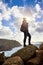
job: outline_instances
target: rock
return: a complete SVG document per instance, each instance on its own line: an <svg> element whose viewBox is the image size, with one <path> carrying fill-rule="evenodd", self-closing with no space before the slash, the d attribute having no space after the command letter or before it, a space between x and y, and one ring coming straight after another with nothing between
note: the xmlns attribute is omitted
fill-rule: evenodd
<svg viewBox="0 0 43 65"><path fill-rule="evenodd" d="M41 50L43 50L43 43L42 43L39 48Z"/></svg>
<svg viewBox="0 0 43 65"><path fill-rule="evenodd" d="M5 61L3 65L24 65L24 64L22 60L19 56L15 56L15 57L10 58Z"/></svg>
<svg viewBox="0 0 43 65"><path fill-rule="evenodd" d="M29 60L28 60L26 65L39 65L40 63L40 58L39 57L35 57L33 58Z"/></svg>
<svg viewBox="0 0 43 65"><path fill-rule="evenodd" d="M0 64L2 65L4 63L5 59L4 52L2 53L0 53Z"/></svg>
<svg viewBox="0 0 43 65"><path fill-rule="evenodd" d="M40 65L43 65L43 50L36 50L36 54L40 59L41 63L40 61Z"/></svg>
<svg viewBox="0 0 43 65"><path fill-rule="evenodd" d="M10 57L19 56L21 57L23 61L26 61L32 57L35 53L38 48L37 47L33 45L28 45L30 46L27 46L21 49L12 55L12 56Z"/></svg>
<svg viewBox="0 0 43 65"><path fill-rule="evenodd" d="M18 41L14 40L2 39L0 39L0 51L9 51L13 49L11 48L20 47L21 45Z"/></svg>
<svg viewBox="0 0 43 65"><path fill-rule="evenodd" d="M42 62L43 60L43 50L37 50L36 52L37 56L39 56Z"/></svg>
<svg viewBox="0 0 43 65"><path fill-rule="evenodd" d="M41 50L38 51L40 55L41 62L43 62L43 43L42 43L39 48Z"/></svg>
<svg viewBox="0 0 43 65"><path fill-rule="evenodd" d="M40 65L43 65L43 63L42 61Z"/></svg>

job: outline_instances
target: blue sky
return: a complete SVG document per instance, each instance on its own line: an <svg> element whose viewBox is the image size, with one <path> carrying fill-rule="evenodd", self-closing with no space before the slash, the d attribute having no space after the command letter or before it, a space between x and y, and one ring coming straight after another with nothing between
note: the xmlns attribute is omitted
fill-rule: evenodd
<svg viewBox="0 0 43 65"><path fill-rule="evenodd" d="M18 5L16 6L22 6L26 5L31 6L35 6L35 4L39 3L42 8L43 6L43 0L3 0L3 2L8 4L9 8L10 7Z"/></svg>
<svg viewBox="0 0 43 65"><path fill-rule="evenodd" d="M23 17L26 17L27 18L27 21L30 24L30 27L29 27L30 29L29 30L31 35L32 35L32 41L35 41L36 40L39 41L40 38L40 41L42 41L43 40L43 0L0 0L0 30L3 33L4 32L4 34L2 34L2 35L5 35L5 38L9 38L9 39L15 39L21 42L21 43L22 39L20 39L20 35L21 35L21 37L23 37L23 35L21 34L21 32L20 32L20 26L21 26L22 21ZM0 38L1 38L1 34L0 34ZM40 37L40 35L42 36ZM37 38L39 39L37 40ZM16 35L17 35L17 38ZM2 36L3 39L3 36ZM34 40L33 39L34 39ZM20 40L21 40L21 41Z"/></svg>

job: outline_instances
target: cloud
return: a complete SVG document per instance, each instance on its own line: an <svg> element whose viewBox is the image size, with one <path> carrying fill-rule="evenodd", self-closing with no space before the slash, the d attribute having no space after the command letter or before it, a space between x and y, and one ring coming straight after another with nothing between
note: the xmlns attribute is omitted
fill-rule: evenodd
<svg viewBox="0 0 43 65"><path fill-rule="evenodd" d="M0 30L2 27L2 22L0 20Z"/></svg>
<svg viewBox="0 0 43 65"><path fill-rule="evenodd" d="M33 40L37 41L37 37L41 36L39 35L41 34L42 37L43 31L42 27L43 29L43 22L41 21L40 23L36 21L36 18L40 18L42 16L43 12L43 10L41 10L41 8L39 4L36 4L34 8L26 6L22 7L14 6L11 8L10 8L5 4L2 2L0 2L0 8L2 11L0 14L0 37L6 38L18 40L21 44L22 43L23 37L23 33L20 32L20 25L21 27L23 17L26 17L27 19L28 24L29 22L29 31L32 36L32 41L35 41ZM14 20L11 22L8 23L11 25L8 26L3 26L2 24L2 20L7 20L7 23L11 17L11 14L13 16ZM10 26L13 28L14 28L14 33L11 29ZM42 42L42 38L40 38L41 40ZM39 14L40 12L40 16ZM39 32L40 32L41 33L39 33ZM3 37L3 36L4 36L5 37ZM20 39L20 37L21 37L21 38ZM38 39L39 39L39 38L38 37Z"/></svg>
<svg viewBox="0 0 43 65"><path fill-rule="evenodd" d="M10 35L14 34L13 33L10 29L9 27L3 26L1 24L0 32L0 36Z"/></svg>
<svg viewBox="0 0 43 65"><path fill-rule="evenodd" d="M2 21L2 14L0 12L0 21Z"/></svg>
<svg viewBox="0 0 43 65"><path fill-rule="evenodd" d="M37 12L39 12L41 9L39 4L35 4L37 5L35 7Z"/></svg>
<svg viewBox="0 0 43 65"><path fill-rule="evenodd" d="M43 31L43 22L40 23L39 21L38 26L36 29L36 30L38 33L42 33Z"/></svg>
<svg viewBox="0 0 43 65"><path fill-rule="evenodd" d="M9 7L8 9L7 4L5 4L2 2L0 2L0 11L1 9L2 13L0 13L2 18L8 20L10 19L10 15L11 13L9 11Z"/></svg>

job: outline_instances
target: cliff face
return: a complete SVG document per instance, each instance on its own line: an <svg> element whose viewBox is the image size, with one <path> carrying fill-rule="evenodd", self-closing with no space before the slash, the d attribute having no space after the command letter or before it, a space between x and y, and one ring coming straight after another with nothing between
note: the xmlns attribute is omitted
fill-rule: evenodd
<svg viewBox="0 0 43 65"><path fill-rule="evenodd" d="M18 41L14 40L10 40L4 39L0 39L0 51L6 51L10 50L15 47L21 46L21 45Z"/></svg>

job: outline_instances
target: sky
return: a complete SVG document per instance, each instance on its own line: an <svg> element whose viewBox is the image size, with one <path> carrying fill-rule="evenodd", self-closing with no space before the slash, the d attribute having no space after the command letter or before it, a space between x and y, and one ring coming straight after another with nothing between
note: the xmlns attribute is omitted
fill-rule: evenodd
<svg viewBox="0 0 43 65"><path fill-rule="evenodd" d="M23 44L23 41L24 35L20 30L20 29L22 22L24 16L29 24L29 29L28 27L29 31L29 32L31 35L31 42L43 42L43 0L0 0L0 38L7 39L17 40L18 41L22 44Z"/></svg>

